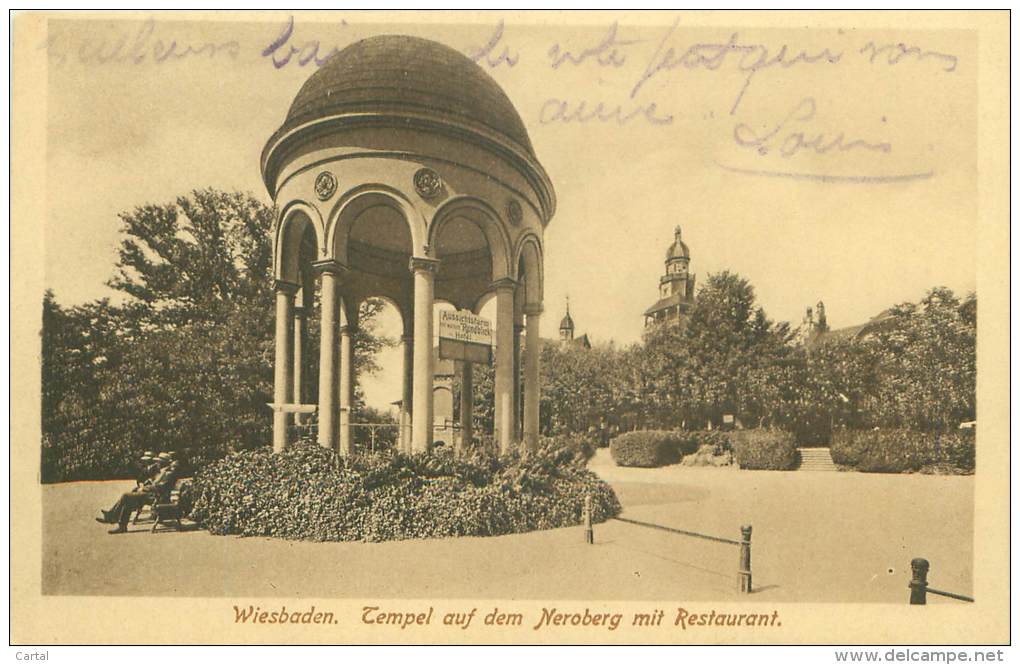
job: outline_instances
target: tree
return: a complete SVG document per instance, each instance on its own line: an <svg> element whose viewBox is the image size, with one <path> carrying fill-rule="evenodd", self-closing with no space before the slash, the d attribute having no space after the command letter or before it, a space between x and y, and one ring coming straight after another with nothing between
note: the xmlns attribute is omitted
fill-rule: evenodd
<svg viewBox="0 0 1020 665"><path fill-rule="evenodd" d="M119 249L115 275L107 284L147 307L149 323L156 325L180 325L196 320L220 320L239 306L272 308L271 268L272 264L272 231L276 212L248 194L205 189L195 191L168 204L149 204L121 214L123 236Z"/></svg>
<svg viewBox="0 0 1020 665"><path fill-rule="evenodd" d="M137 453L147 449L178 450L199 463L230 451L267 444L271 420L266 403L272 401L273 334L272 231L275 212L248 194L221 192L209 189L196 191L167 204L143 206L121 215L123 233L115 275L108 284L127 296L121 306L102 300L71 309L61 308L50 293L44 300L43 341L43 475L45 481L126 476ZM381 304L371 299L360 305L360 327L355 336L355 373L376 371L375 354L388 341L375 334L374 321ZM318 326L309 326L308 368L313 375L318 357ZM355 392L356 406L364 403L359 385ZM311 382L308 399L315 399L315 384Z"/></svg>
<svg viewBox="0 0 1020 665"><path fill-rule="evenodd" d="M757 304L753 287L747 280L733 273L724 271L710 275L698 293L694 304L682 325L667 323L653 327L645 335L645 361L651 381L649 396L658 427L702 426L707 422L720 423L724 414L733 414L749 425L781 422L788 418L798 371L797 361L790 344L791 333L787 324L774 324Z"/></svg>
<svg viewBox="0 0 1020 665"><path fill-rule="evenodd" d="M891 317L878 328L859 339L843 338L816 345L807 356L807 366L802 403L805 414L810 408L828 413L835 425L853 428L874 427L904 427L925 430L954 429L960 422L974 419L976 395L976 296L970 294L961 302L948 288L933 288L919 303L903 303L892 308Z"/></svg>
<svg viewBox="0 0 1020 665"><path fill-rule="evenodd" d="M904 426L927 430L955 428L960 422L975 419L976 365L976 297L972 293L962 303L949 288L938 287L931 289L919 303L905 303L893 309L893 325L876 333L876 340L880 347L881 369L877 398L873 405L875 424Z"/></svg>

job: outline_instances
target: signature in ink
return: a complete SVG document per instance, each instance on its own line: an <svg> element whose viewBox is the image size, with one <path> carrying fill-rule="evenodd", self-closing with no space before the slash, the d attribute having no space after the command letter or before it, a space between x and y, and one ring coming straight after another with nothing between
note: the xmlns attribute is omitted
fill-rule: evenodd
<svg viewBox="0 0 1020 665"><path fill-rule="evenodd" d="M907 45L903 43L890 43L879 46L871 40L860 49L859 53L865 55L870 53L869 62L873 65L881 56L885 56L885 62L890 65L895 65L904 59L908 57L919 61L934 58L944 63L942 70L946 72L952 72L956 70L958 63L958 58L954 55L930 50L922 51L919 47Z"/></svg>
<svg viewBox="0 0 1020 665"><path fill-rule="evenodd" d="M627 56L623 51L626 47L643 42L637 39L623 40L618 37L618 22L613 22L597 45L585 49L576 54L563 48L558 42L553 44L548 51L551 68L557 69L564 64L579 65L590 59L594 59L599 66L620 68L626 64Z"/></svg>
<svg viewBox="0 0 1020 665"><path fill-rule="evenodd" d="M664 35L641 75L631 90L630 96L634 98L646 83L661 72L668 71L681 67L690 70L701 68L712 71L718 70L729 60L736 63L737 70L746 74L745 81L730 110L730 115L734 114L755 75L760 71L775 67L786 69L802 64L839 64L844 52L833 52L828 47L815 51L797 50L784 43L777 50L764 44L740 44L738 33L732 33L726 43L697 43L680 52L667 44L679 25L679 16ZM739 54L739 59L729 58L730 54Z"/></svg>
<svg viewBox="0 0 1020 665"><path fill-rule="evenodd" d="M468 57L475 62L482 62L491 68L495 68L504 63L509 67L513 67L519 62L519 52L510 50L503 42L505 22L501 19L486 44L473 53L468 53ZM496 55L497 47L502 46L502 52Z"/></svg>
<svg viewBox="0 0 1020 665"><path fill-rule="evenodd" d="M150 17L133 33L114 27L114 32L97 38L88 36L78 44L69 47L77 53L78 62L85 65L114 63L139 65L148 62L158 64L201 56L216 57L222 53L231 58L237 58L241 47L236 40L229 40L218 43L213 42L182 44L175 38L154 37L156 22ZM55 64L62 65L68 60L68 50L64 40L52 34L39 48L45 50Z"/></svg>
<svg viewBox="0 0 1020 665"><path fill-rule="evenodd" d="M335 46L324 55L320 55L321 43L317 40L307 40L299 46L290 43L294 29L294 19L292 15L281 32L274 40L261 51L261 56L270 58L273 65L276 69L280 69L288 65L296 55L295 61L301 68L313 62L317 67L322 65L333 55L338 52L339 48ZM341 20L341 26L346 27L348 22Z"/></svg>
<svg viewBox="0 0 1020 665"><path fill-rule="evenodd" d="M776 149L783 158L789 158L803 151L809 151L819 155L835 152L846 152L857 149L875 152L888 153L892 151L892 144L888 142L871 142L860 139L848 139L843 131L828 135L824 133L801 129L799 127L815 119L817 108L815 100L810 97L806 97L796 104L792 110L778 123L769 130L759 134L747 124L741 123L735 125L733 135L735 142L742 147L755 149L760 155L766 155Z"/></svg>
<svg viewBox="0 0 1020 665"><path fill-rule="evenodd" d="M637 106L625 112L621 104L614 105L598 102L590 107L585 100L575 103L565 99L549 98L542 105L539 115L539 123L548 124L557 122L565 124L573 123L584 124L593 122L606 123L614 123L619 126L624 126L637 119L642 119L653 125L668 125L673 123L673 115L661 115L655 102Z"/></svg>

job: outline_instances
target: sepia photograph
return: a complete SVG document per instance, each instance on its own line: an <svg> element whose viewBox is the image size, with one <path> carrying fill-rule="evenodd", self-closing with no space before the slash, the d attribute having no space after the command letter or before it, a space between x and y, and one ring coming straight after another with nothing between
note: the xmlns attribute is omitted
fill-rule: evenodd
<svg viewBox="0 0 1020 665"><path fill-rule="evenodd" d="M492 11L125 11L15 11L11 20L11 544L11 644L1009 644L1009 12ZM142 612L157 624L124 632Z"/></svg>

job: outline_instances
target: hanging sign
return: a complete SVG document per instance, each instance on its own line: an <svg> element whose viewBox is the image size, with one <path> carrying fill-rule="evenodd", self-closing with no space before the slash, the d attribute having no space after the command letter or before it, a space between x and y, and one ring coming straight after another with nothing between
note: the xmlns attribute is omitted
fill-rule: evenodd
<svg viewBox="0 0 1020 665"><path fill-rule="evenodd" d="M489 364L491 357L492 335L492 326L489 320L466 311L441 310L439 320L439 358Z"/></svg>

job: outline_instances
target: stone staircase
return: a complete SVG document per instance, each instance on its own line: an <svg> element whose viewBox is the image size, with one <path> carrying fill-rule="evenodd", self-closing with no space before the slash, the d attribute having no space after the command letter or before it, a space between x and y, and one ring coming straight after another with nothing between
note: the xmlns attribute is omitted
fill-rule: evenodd
<svg viewBox="0 0 1020 665"><path fill-rule="evenodd" d="M837 467L833 462L831 457L829 448L799 448L800 458L800 463L797 470L822 472L829 471L838 471Z"/></svg>

